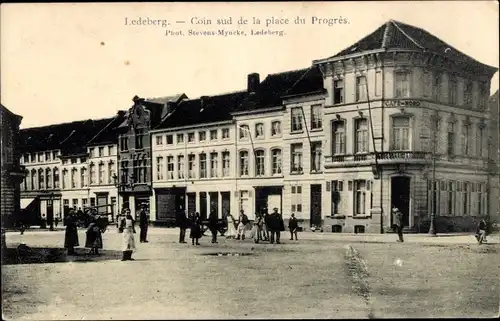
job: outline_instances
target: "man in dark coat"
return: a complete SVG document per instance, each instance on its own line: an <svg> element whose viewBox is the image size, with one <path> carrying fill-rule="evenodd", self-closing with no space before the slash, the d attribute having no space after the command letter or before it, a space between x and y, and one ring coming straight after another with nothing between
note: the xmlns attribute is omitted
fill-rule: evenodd
<svg viewBox="0 0 500 321"><path fill-rule="evenodd" d="M78 232L76 224L76 218L74 214L74 212L72 212L67 218L65 235L64 246L67 250L67 254L70 255L76 255L75 250L74 252L74 247L79 246L78 233Z"/></svg>
<svg viewBox="0 0 500 321"><path fill-rule="evenodd" d="M280 241L281 231L284 231L284 223L280 213L278 213L278 209L274 207L273 211L275 211L270 215L269 220L269 224L270 224L269 228L271 232L270 243L272 244L276 240L276 244L280 244Z"/></svg>
<svg viewBox="0 0 500 321"><path fill-rule="evenodd" d="M210 243L219 243L217 242L218 222L218 216L215 208L212 208L212 209L209 216L209 223L208 225L212 235L212 242Z"/></svg>
<svg viewBox="0 0 500 321"><path fill-rule="evenodd" d="M293 240L294 234L295 236L295 240L298 240L297 237L298 222L294 214L295 213L292 213L290 218L288 226L290 231L291 236L290 240Z"/></svg>
<svg viewBox="0 0 500 321"><path fill-rule="evenodd" d="M180 228L179 243L186 243L185 238L186 230L188 226L188 217L187 219L186 214L183 210L179 210L177 213L176 218L176 223L179 228Z"/></svg>
<svg viewBox="0 0 500 321"><path fill-rule="evenodd" d="M397 232L398 236L399 237L398 242L404 242L403 237L403 215L401 211L395 206L394 206L392 210L393 215L394 219L394 225Z"/></svg>
<svg viewBox="0 0 500 321"><path fill-rule="evenodd" d="M143 243L148 243L147 238L147 234L149 221L148 214L144 206L142 206L139 216L140 220L140 242Z"/></svg>

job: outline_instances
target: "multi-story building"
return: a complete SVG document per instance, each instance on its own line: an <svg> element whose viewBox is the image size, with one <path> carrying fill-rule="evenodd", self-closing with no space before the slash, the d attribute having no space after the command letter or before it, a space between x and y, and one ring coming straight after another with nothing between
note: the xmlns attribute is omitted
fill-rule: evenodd
<svg viewBox="0 0 500 321"><path fill-rule="evenodd" d="M174 95L176 96L145 99L136 96L133 98L134 104L125 114L125 119L118 127L119 139L118 162L119 166L118 191L120 199L121 208L125 207L130 209L134 216L141 205L145 206L149 209L152 192L151 167L151 136L149 131L170 115L172 111L173 105L186 98L185 94Z"/></svg>
<svg viewBox="0 0 500 321"><path fill-rule="evenodd" d="M19 127L22 121L22 117L11 112L4 106L0 104L0 114L1 138L0 142L1 158L1 192L0 211L2 223L2 227L9 227L14 223L16 214L20 212L20 186L24 178L24 170L20 164L19 153Z"/></svg>

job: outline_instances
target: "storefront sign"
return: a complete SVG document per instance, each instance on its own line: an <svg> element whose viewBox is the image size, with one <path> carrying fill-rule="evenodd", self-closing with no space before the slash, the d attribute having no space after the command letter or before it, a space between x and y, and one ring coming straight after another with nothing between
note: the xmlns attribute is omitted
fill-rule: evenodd
<svg viewBox="0 0 500 321"><path fill-rule="evenodd" d="M392 107L396 108L405 107L419 107L421 106L421 102L417 100L386 100L388 101L384 101L384 107Z"/></svg>

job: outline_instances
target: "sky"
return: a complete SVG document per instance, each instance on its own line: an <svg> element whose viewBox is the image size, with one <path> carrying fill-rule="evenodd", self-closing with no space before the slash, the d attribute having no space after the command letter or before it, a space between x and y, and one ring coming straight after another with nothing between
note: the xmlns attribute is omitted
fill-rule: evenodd
<svg viewBox="0 0 500 321"><path fill-rule="evenodd" d="M375 2L205 3L124 3L46 4L2 4L0 8L0 83L1 103L13 112L23 116L22 128L33 127L77 120L111 117L119 110L131 108L133 96L156 97L184 93L191 98L245 89L248 73L259 72L262 81L268 74L309 67L314 60L331 56L357 41L391 19L423 28L454 47L481 62L498 68L499 54L499 10L497 1L428 1L392 2ZM218 30L217 19L232 17L232 25L222 28L235 31L268 30L284 31L284 36L189 36L188 31ZM131 25L137 18L160 20L160 25ZM498 88L498 71L492 81L492 95ZM211 20L211 25L191 24L192 17L197 21ZM333 19L349 23L318 24ZM182 36L165 35L166 31L183 32ZM293 24L297 16L305 19L305 24ZM260 19L261 25L252 25L254 17ZM247 24L237 25L240 18L248 20ZM165 19L170 25L164 28L161 24Z"/></svg>

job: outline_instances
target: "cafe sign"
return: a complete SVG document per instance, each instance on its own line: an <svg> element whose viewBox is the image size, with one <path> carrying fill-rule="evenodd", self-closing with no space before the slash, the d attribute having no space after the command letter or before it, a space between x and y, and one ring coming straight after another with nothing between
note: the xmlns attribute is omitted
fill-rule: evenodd
<svg viewBox="0 0 500 321"><path fill-rule="evenodd" d="M420 107L421 105L421 101L417 100L388 100L384 101L384 107L391 107L395 108L408 107Z"/></svg>

